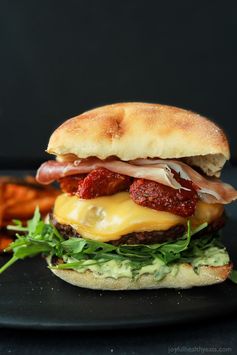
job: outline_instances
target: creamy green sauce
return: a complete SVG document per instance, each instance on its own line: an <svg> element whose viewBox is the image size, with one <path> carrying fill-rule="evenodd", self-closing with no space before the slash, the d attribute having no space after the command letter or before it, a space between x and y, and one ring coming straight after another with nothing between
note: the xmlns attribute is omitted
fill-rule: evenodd
<svg viewBox="0 0 237 355"><path fill-rule="evenodd" d="M222 266L228 264L230 260L228 254L225 249L221 249L217 247L210 247L203 251L203 255L200 257L196 257L194 258L192 263L193 267L196 267L204 265L213 266Z"/></svg>
<svg viewBox="0 0 237 355"><path fill-rule="evenodd" d="M82 273L88 270L92 271L96 277L110 277L116 279L123 277L127 277L131 278L135 276L134 275L131 264L129 260L120 261L114 260L107 261L100 264L92 260L86 260L81 268L73 268L78 272ZM203 255L200 257L194 257L191 263L194 268L197 268L204 265L209 266L222 266L228 264L230 260L227 251L223 249L216 247L210 247L203 251ZM158 281L165 277L166 275L170 273L174 276L177 274L179 268L179 264L177 261L175 264L167 266L164 262L157 258L153 262L153 263L142 267L138 270L136 270L135 279L145 274L151 274ZM68 259L63 261L69 263L76 260L73 258L66 258Z"/></svg>

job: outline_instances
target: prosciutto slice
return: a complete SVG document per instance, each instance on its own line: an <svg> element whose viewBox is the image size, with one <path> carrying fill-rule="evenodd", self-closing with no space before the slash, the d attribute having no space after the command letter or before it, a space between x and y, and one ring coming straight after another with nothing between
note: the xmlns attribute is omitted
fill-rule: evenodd
<svg viewBox="0 0 237 355"><path fill-rule="evenodd" d="M124 162L115 160L111 161L104 161L97 159L92 159L87 161L85 160L77 160L73 162L66 162L48 161L42 164L37 173L36 179L39 183L44 184L48 184L63 177L71 175L88 173L93 170L97 168L102 167L107 169L113 172L137 178L142 178L155 181L173 188L178 189L183 187L176 181L170 168L165 164L160 163L160 164L153 166L138 166L134 165Z"/></svg>
<svg viewBox="0 0 237 355"><path fill-rule="evenodd" d="M172 170L176 171L183 179L190 180L197 186L199 198L208 203L220 203L225 204L229 203L237 198L237 191L230 185L224 183L217 179L209 178L203 176L186 164L182 162L174 160L148 159L138 159L133 161L127 162L116 160L102 160L95 158L92 159L84 160L76 160L73 162L65 162L49 161L42 164L37 173L36 179L39 183L48 184L63 177L78 174L85 174L97 168L102 167L114 172L134 177L155 181L164 185L169 186L175 189L179 189L184 188L175 179Z"/></svg>
<svg viewBox="0 0 237 355"><path fill-rule="evenodd" d="M216 178L205 177L200 174L188 165L180 161L172 160L150 159L139 159L132 161L132 164L140 166L154 166L160 164L162 161L162 164L167 164L170 168L179 173L181 177L187 180L191 180L199 189L198 194L201 200L208 203L220 203L225 204L229 203L237 198L237 192L231 185L227 184Z"/></svg>

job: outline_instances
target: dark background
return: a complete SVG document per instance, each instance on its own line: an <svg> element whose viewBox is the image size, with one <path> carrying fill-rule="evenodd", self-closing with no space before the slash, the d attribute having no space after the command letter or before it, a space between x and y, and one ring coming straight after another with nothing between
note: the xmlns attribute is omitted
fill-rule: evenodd
<svg viewBox="0 0 237 355"><path fill-rule="evenodd" d="M130 0L124 1L98 0L52 1L0 0L0 7L0 163L2 167L35 167L41 160L49 158L44 152L51 132L65 119L99 105L122 101L141 101L165 103L191 109L214 119L225 129L231 141L232 155L237 160L236 122L235 117L236 112L237 8L235 1L192 1L188 0L170 1L148 1Z"/></svg>
<svg viewBox="0 0 237 355"><path fill-rule="evenodd" d="M237 2L228 0L173 0L155 1L125 0L121 1L105 0L39 0L0 0L0 168L34 168L48 156L44 153L50 133L65 119L102 104L131 100L164 103L191 109L216 120L226 131L231 141L232 155L237 162L236 118L237 40ZM83 354L87 353L96 354L118 354L168 354L168 346L232 347L234 353L236 346L236 321L220 320L209 323L175 326L170 329L155 329L99 333L70 333L66 336L60 333L1 330L0 338L0 353L29 354Z"/></svg>

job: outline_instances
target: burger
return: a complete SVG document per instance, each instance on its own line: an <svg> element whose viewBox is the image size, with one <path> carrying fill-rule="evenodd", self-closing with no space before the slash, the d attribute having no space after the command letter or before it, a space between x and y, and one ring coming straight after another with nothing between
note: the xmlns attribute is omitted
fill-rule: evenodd
<svg viewBox="0 0 237 355"><path fill-rule="evenodd" d="M56 156L56 160L50 160L42 164L37 173L37 181L42 184L50 184L58 181L63 192L57 197L52 212L43 223L37 211L28 228L11 247L16 259L43 253L46 257L50 269L56 276L76 286L97 289L118 290L160 288L185 288L208 285L223 282L230 274L232 267L228 253L220 240L218 232L224 225L226 220L224 206L237 198L237 190L220 180L221 171L225 163L230 157L228 141L223 131L211 121L195 113L180 108L156 104L138 103L119 103L94 109L68 120L53 132L48 145L47 152ZM18 243L25 239L24 249ZM20 233L21 225L14 227Z"/></svg>

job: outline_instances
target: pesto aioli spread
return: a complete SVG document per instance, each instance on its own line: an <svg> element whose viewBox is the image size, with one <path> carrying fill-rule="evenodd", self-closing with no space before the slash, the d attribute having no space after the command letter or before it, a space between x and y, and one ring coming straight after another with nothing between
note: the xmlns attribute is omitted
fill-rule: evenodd
<svg viewBox="0 0 237 355"><path fill-rule="evenodd" d="M193 267L196 267L204 265L213 266L222 266L228 264L230 260L227 251L223 249L216 247L210 247L203 251L203 255L200 257L196 257L194 258L192 263Z"/></svg>
<svg viewBox="0 0 237 355"><path fill-rule="evenodd" d="M131 263L129 260L120 261L116 260L110 260L105 262L99 263L93 260L86 260L80 268L72 268L76 271L82 273L88 270L92 271L95 277L108 277L116 279L123 277L127 277L131 278L133 277L137 278L145 274L149 274L154 275L154 279L158 281L165 277L169 272L174 276L178 273L179 263L177 262L168 266L160 259L156 258L151 264L143 266L138 271L137 269L134 276ZM209 266L221 266L225 265L229 263L229 256L226 250L216 247L210 247L203 251L203 255L198 257L194 257L191 263L195 269L199 267L204 265ZM63 261L68 263L76 261L72 258L68 258Z"/></svg>

